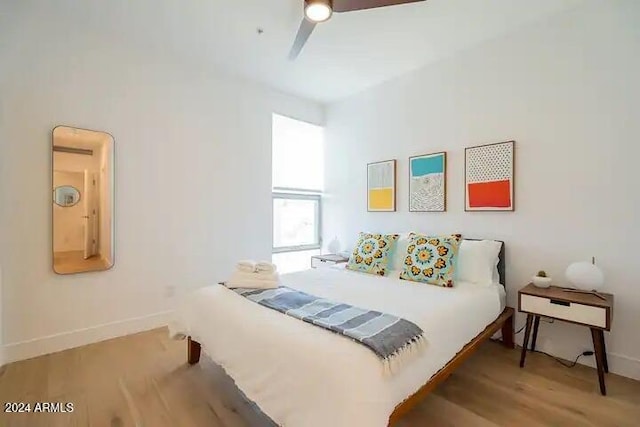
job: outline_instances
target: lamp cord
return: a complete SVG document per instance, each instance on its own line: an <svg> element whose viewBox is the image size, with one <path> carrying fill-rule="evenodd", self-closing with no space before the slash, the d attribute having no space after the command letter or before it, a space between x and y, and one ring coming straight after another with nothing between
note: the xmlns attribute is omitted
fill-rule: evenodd
<svg viewBox="0 0 640 427"><path fill-rule="evenodd" d="M590 356L595 353L592 351L584 351L577 355L573 361L568 363L562 359L559 358L543 351L537 350L532 350L536 353L539 353L547 356L551 358L558 363L568 368L572 368L576 366L578 360L583 356ZM514 335L521 333L525 328L526 324L520 328L516 331ZM554 319L549 320L541 319L543 322L550 323L554 323ZM497 339L493 341L498 341Z"/></svg>
<svg viewBox="0 0 640 427"><path fill-rule="evenodd" d="M527 324L525 324L515 332L516 335L523 331L525 329L526 325ZM549 320L543 319L541 317L541 321L551 324L554 323L554 319Z"/></svg>
<svg viewBox="0 0 640 427"><path fill-rule="evenodd" d="M538 353L543 354L551 358L558 363L568 368L572 368L575 367L580 357L585 356L592 355L593 353L594 352L588 351L586 351L581 353L577 355L573 361L573 362L568 363L563 360L545 352L538 350L534 350L535 353Z"/></svg>

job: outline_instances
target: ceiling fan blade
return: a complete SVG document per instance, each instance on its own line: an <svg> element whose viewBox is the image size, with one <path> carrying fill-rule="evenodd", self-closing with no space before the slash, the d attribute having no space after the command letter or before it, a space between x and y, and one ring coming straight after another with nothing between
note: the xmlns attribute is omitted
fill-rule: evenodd
<svg viewBox="0 0 640 427"><path fill-rule="evenodd" d="M333 12L344 12L368 9L404 4L422 1L427 1L425 0L333 0Z"/></svg>
<svg viewBox="0 0 640 427"><path fill-rule="evenodd" d="M294 42L289 54L289 60L295 60L298 56L308 39L315 27L316 23L303 19L301 23Z"/></svg>

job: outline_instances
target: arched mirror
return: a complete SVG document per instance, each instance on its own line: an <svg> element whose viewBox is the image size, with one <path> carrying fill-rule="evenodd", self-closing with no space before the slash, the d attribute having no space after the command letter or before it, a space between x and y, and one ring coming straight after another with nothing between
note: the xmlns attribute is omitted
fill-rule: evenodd
<svg viewBox="0 0 640 427"><path fill-rule="evenodd" d="M52 178L53 268L57 274L67 274L106 270L114 265L114 227L113 223L114 169L114 139L109 133L62 126L58 126L53 130L52 141L53 174Z"/></svg>
<svg viewBox="0 0 640 427"><path fill-rule="evenodd" d="M62 185L64 186L59 186L54 189L54 203L61 207L71 207L76 205L80 200L81 195L79 190L73 186L67 185Z"/></svg>

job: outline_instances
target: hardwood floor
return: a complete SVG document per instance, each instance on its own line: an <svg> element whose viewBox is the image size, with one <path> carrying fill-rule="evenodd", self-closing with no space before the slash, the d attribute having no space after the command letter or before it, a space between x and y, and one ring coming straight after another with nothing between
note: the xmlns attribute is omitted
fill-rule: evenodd
<svg viewBox="0 0 640 427"><path fill-rule="evenodd" d="M107 269L110 267L110 262L98 255L85 259L84 258L84 251L68 251L64 252L54 252L54 264L56 272L60 274L70 274L89 271L99 271Z"/></svg>
<svg viewBox="0 0 640 427"><path fill-rule="evenodd" d="M198 365L186 365L186 341L169 341L166 329L159 329L90 345L7 365L0 371L0 403L22 402L38 402L73 402L73 413L58 413L0 414L0 427L108 426L113 427L139 426L154 427L238 427L264 425L248 408L249 404L234 393L227 377L204 355ZM496 343L490 342L485 344L444 383L401 421L398 426L637 426L640 418L640 382L609 374L607 378L608 397L599 395L596 373L593 369L579 365L571 369L563 367L544 355L531 354L524 369L518 367L518 351L507 349Z"/></svg>

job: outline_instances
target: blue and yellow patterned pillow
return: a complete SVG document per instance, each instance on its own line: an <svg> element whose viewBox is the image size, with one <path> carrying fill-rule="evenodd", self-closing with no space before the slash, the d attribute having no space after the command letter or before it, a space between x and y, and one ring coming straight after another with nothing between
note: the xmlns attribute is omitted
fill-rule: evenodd
<svg viewBox="0 0 640 427"><path fill-rule="evenodd" d="M400 274L400 279L426 283L446 287L453 287L454 281L455 264L462 236L458 234L447 236L429 236L413 233L409 234L409 243L403 264L403 270Z"/></svg>
<svg viewBox="0 0 640 427"><path fill-rule="evenodd" d="M398 234L386 234L388 235L364 233L362 231L347 264L346 268L356 271L383 276L387 275L390 257L396 242L399 236Z"/></svg>

